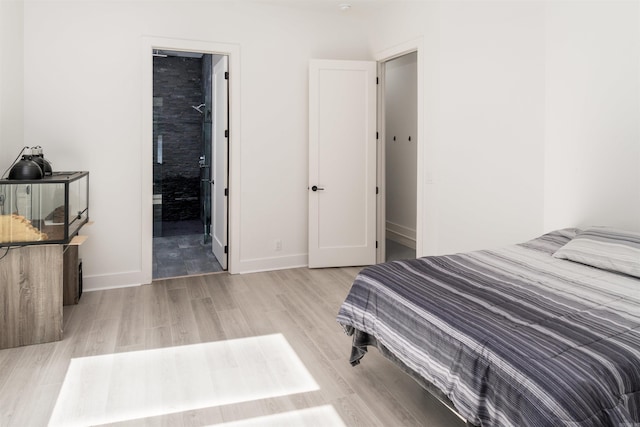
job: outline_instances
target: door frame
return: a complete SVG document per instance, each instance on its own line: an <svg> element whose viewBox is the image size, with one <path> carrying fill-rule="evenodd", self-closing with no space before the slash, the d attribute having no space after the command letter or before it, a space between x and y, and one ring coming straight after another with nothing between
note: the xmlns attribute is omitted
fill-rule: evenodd
<svg viewBox="0 0 640 427"><path fill-rule="evenodd" d="M228 246L229 226L229 204L228 195L223 195L229 187L229 139L225 131L220 132L219 111L219 107L223 106L225 127L229 129L229 87L228 80L225 76L229 70L229 57L225 55L211 56L218 59L212 60L211 77L211 83L213 96L212 103L212 128L210 144L210 179L209 186L211 195L210 200L211 224L211 251L226 272L228 270L229 262ZM217 229L215 224L218 219L217 214L217 201L223 205L222 214L224 218L222 230ZM221 157L222 163L217 159L221 147L226 151L226 155ZM225 234L218 245L216 232L221 231ZM218 175L221 169L225 172L220 180ZM219 79L224 82L223 87L218 87ZM219 64L223 63L223 70L219 70ZM224 190L219 187L224 184ZM222 164L222 168L217 167ZM222 99L224 103L220 104Z"/></svg>
<svg viewBox="0 0 640 427"><path fill-rule="evenodd" d="M378 247L376 251L376 263L386 262L386 188L385 184L386 178L385 104L384 94L385 90L385 63L389 61L413 52L417 53L417 167L416 222L416 258L433 253L432 249L424 248L424 209L425 175L429 177L427 184L433 184L432 173L426 173L426 163L425 159L426 145L424 138L424 90L423 79L424 73L422 53L424 52L422 38L417 38L387 49L376 54L375 59L377 63L379 80L377 100L378 127L379 137L377 167L377 184L380 189L377 208L377 225Z"/></svg>
<svg viewBox="0 0 640 427"><path fill-rule="evenodd" d="M240 249L239 250L240 234L239 224L240 198L236 196L241 194L240 185L241 138L240 129L240 48L238 44L197 40L189 40L150 36L142 36L142 72L141 81L142 85L141 174L141 260L142 283L152 283L153 204L153 171L152 167L153 155L153 59L152 54L154 49L193 52L227 56L229 71L229 105L228 109L229 119L229 162L228 235L228 273L238 274Z"/></svg>

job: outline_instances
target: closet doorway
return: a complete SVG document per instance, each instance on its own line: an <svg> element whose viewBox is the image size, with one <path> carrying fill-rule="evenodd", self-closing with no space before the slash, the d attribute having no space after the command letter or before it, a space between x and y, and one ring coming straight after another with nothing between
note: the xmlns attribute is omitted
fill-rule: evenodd
<svg viewBox="0 0 640 427"><path fill-rule="evenodd" d="M418 190L417 186L418 148L418 115L417 52L412 52L381 63L383 79L382 89L384 132L383 156L384 162L384 209L385 213L384 234L385 261L416 258L417 198Z"/></svg>
<svg viewBox="0 0 640 427"><path fill-rule="evenodd" d="M153 53L153 213L152 280L217 272L227 269L228 203L228 60L227 56L196 52L164 50L155 49Z"/></svg>

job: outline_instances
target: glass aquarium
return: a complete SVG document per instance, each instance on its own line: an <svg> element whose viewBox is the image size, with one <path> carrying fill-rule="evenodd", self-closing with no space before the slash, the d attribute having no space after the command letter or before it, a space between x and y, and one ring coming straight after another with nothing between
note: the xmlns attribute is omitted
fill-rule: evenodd
<svg viewBox="0 0 640 427"><path fill-rule="evenodd" d="M89 172L53 172L53 174L37 180L0 180L0 246L13 246L39 244L66 244L76 235L81 227L89 221Z"/></svg>

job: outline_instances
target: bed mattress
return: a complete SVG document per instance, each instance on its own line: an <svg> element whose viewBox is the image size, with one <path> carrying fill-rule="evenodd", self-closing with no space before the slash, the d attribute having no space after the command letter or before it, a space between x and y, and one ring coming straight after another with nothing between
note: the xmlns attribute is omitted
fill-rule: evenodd
<svg viewBox="0 0 640 427"><path fill-rule="evenodd" d="M640 279L554 258L552 254L576 235L577 229L567 229L552 232L528 242L499 249L394 262L368 267L360 272L338 313L337 320L354 339L350 362L357 365L370 345L376 345L423 383L433 385L470 423L480 426L640 426Z"/></svg>

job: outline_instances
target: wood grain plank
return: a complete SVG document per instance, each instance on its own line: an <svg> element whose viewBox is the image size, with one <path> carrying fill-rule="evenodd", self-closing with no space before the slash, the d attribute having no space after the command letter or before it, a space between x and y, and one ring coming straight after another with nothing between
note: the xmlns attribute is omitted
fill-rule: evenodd
<svg viewBox="0 0 640 427"><path fill-rule="evenodd" d="M251 401L249 402L243 402L231 405L222 406L220 409L222 418L224 422L231 422L260 417L269 414L265 412L265 408L257 401Z"/></svg>
<svg viewBox="0 0 640 427"><path fill-rule="evenodd" d="M92 323L91 328L88 334L84 352L82 356L106 354L114 352L116 347L121 320L118 318L108 318L104 319L97 319Z"/></svg>
<svg viewBox="0 0 640 427"><path fill-rule="evenodd" d="M332 400L330 403L340 416L345 424L349 426L363 427L384 426L382 422L369 412L369 409L358 395L353 394ZM393 425L402 426L401 422Z"/></svg>
<svg viewBox="0 0 640 427"><path fill-rule="evenodd" d="M9 377L15 368L18 363L19 359L20 361L21 354L25 351L21 348L13 348L0 351L0 373L3 373L0 376L0 396L4 385L7 383Z"/></svg>
<svg viewBox="0 0 640 427"><path fill-rule="evenodd" d="M144 344L144 310L141 309L142 305L142 287L132 287L123 289L123 300L116 343L116 347L142 347Z"/></svg>
<svg viewBox="0 0 640 427"><path fill-rule="evenodd" d="M196 299L191 301L192 307L194 314L201 343L202 342L216 341L224 339L226 336L219 318L210 297Z"/></svg>
<svg viewBox="0 0 640 427"><path fill-rule="evenodd" d="M399 421L402 426L417 426L421 424L388 389L385 384L376 373L382 369L388 369L393 370L397 368L390 363L370 363L368 359L366 369L361 366L352 367L350 364L342 362L334 362L332 365L345 381L352 385L355 394L361 397L364 402L375 402L375 405L369 405L365 403L369 412L373 415L384 425Z"/></svg>
<svg viewBox="0 0 640 427"><path fill-rule="evenodd" d="M0 263L0 298L3 302L3 314L0 318L0 349L56 341L62 339L63 312L62 307L62 245L39 245L10 249Z"/></svg>
<svg viewBox="0 0 640 427"><path fill-rule="evenodd" d="M229 339L233 339L249 337L254 335L252 330L243 315L241 309L233 309L227 310L218 311L218 316L220 320L222 328L228 340Z"/></svg>
<svg viewBox="0 0 640 427"><path fill-rule="evenodd" d="M0 404L0 414L2 414L2 418L8 419L12 424L15 419L20 420L23 416L21 397L24 394L35 396L38 383L37 379L43 374L53 353L55 346L55 342L25 347L25 350L20 352L20 358L2 389ZM4 424L0 420L0 426Z"/></svg>
<svg viewBox="0 0 640 427"><path fill-rule="evenodd" d="M180 289L186 289L187 284L190 280L188 279L180 277L178 278L174 278L165 280L161 280L153 283L161 283L167 290L167 291L171 290Z"/></svg>
<svg viewBox="0 0 640 427"><path fill-rule="evenodd" d="M142 286L142 298L144 299L143 310L144 310L145 328L155 328L170 325L170 319L168 305L167 289L163 282L162 282Z"/></svg>
<svg viewBox="0 0 640 427"><path fill-rule="evenodd" d="M27 390L23 390L24 393L28 393L31 397L30 411L16 411L15 415L11 420L11 424L16 426L33 427L46 426L49 420L50 415L56 402L57 395L60 388L60 384L48 384L44 385L36 385ZM0 419L0 425L4 425Z"/></svg>
<svg viewBox="0 0 640 427"><path fill-rule="evenodd" d="M79 251L77 245L69 245L64 248L63 257L63 305L73 305L78 303L79 297L79 276L78 257Z"/></svg>
<svg viewBox="0 0 640 427"><path fill-rule="evenodd" d="M326 402L332 398L345 396L353 393L353 389L340 375L319 350L314 341L315 337L311 338L299 327L297 322L287 311L272 311L267 315L271 320L274 326L281 332L292 347L298 356L303 362L306 368L314 379L319 385ZM346 340L347 346L350 341Z"/></svg>
<svg viewBox="0 0 640 427"><path fill-rule="evenodd" d="M169 302L169 310L171 322L171 329L173 345L184 345L198 343L200 339L195 319L186 287L178 287L167 291Z"/></svg>
<svg viewBox="0 0 640 427"><path fill-rule="evenodd" d="M223 419L221 411L219 407L215 407L213 408L204 408L196 410L187 411L182 413L182 422L185 427L198 427L212 425L222 423Z"/></svg>
<svg viewBox="0 0 640 427"><path fill-rule="evenodd" d="M151 349L169 347L173 345L172 335L170 326L157 326L159 327L145 329L145 349Z"/></svg>
<svg viewBox="0 0 640 427"><path fill-rule="evenodd" d="M200 426L332 405L347 426L368 425L428 425L432 427L456 427L464 425L455 415L421 389L413 380L390 363L375 350L371 350L360 366L353 368L348 363L351 341L335 321L337 310L359 268L310 270L301 269L233 276L222 274L159 281L139 288L86 292L77 305L64 310L65 333L62 342L0 350L0 426L46 425L69 365L71 358L138 350L152 349L281 333L320 388L314 391L227 404L115 423L112 426ZM240 364L260 355L252 354L234 355L232 359L211 361L216 366ZM104 392L118 398L107 382ZM211 366L201 366L203 374L211 372ZM140 314L132 313L134 305Z"/></svg>
<svg viewBox="0 0 640 427"><path fill-rule="evenodd" d="M244 280L251 292L255 294L259 298L261 306L265 306L277 311L284 308L277 296L284 292L285 288L274 272L266 272L264 273L258 273L248 274L243 276Z"/></svg>
<svg viewBox="0 0 640 427"><path fill-rule="evenodd" d="M246 293L246 285L241 277L235 278L231 281L230 276L226 275L217 274L215 275L209 275L204 277L206 284L207 293L211 298L216 310L225 310L238 308L238 304L233 295L244 290Z"/></svg>
<svg viewBox="0 0 640 427"><path fill-rule="evenodd" d="M318 308L312 304L308 304L305 298L300 295L291 293L286 295L280 295L281 300L287 311L295 319L297 324L304 330L313 334L314 338L314 342L320 351L330 360L337 360L343 357L342 353L338 351L341 338L340 334L340 328L337 323L331 324L327 320L335 318L335 314L328 311L324 311L318 312Z"/></svg>
<svg viewBox="0 0 640 427"><path fill-rule="evenodd" d="M95 319L118 318L120 317L122 311L123 301L125 290L123 287L118 289L112 289L99 292L100 299L99 300L92 318Z"/></svg>

